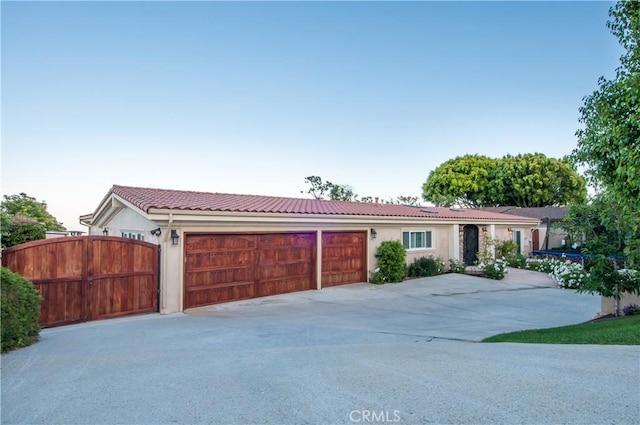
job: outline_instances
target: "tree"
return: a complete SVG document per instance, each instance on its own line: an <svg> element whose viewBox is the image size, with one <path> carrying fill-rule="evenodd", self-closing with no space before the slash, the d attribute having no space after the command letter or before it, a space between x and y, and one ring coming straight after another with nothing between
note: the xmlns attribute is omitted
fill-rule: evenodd
<svg viewBox="0 0 640 425"><path fill-rule="evenodd" d="M315 199L324 199L324 196L328 196L330 200L349 201L357 201L358 196L350 185L336 184L329 181L323 182L322 178L318 176L309 176L305 178L305 182L310 185L310 187L307 192L312 195Z"/></svg>
<svg viewBox="0 0 640 425"><path fill-rule="evenodd" d="M580 177L568 160L549 158L541 153L516 155L507 155L502 158L494 159L479 155L467 155L449 160L432 170L423 186L423 198L439 206L447 206L460 205L471 208L502 206L537 207L563 205L575 200L580 201L586 199L586 184L584 179Z"/></svg>
<svg viewBox="0 0 640 425"><path fill-rule="evenodd" d="M477 155L466 155L446 161L430 173L427 180L423 185L423 199L434 203L438 206L451 206L457 203L466 207L473 207L490 206L491 202L487 200L487 196L493 196L488 192L495 175L495 161L485 156Z"/></svg>
<svg viewBox="0 0 640 425"><path fill-rule="evenodd" d="M623 218L625 255L631 264L640 265L640 242L638 237L640 202L640 1L621 1L609 10L610 19L606 24L624 49L615 78L611 80L601 77L598 81L598 89L584 98L584 103L580 110L579 122L584 126L576 132L578 143L572 154L572 159L576 165L587 167L586 174L590 182L598 191L605 193L610 202L614 201Z"/></svg>
<svg viewBox="0 0 640 425"><path fill-rule="evenodd" d="M568 159L560 159L548 158L543 154L536 153L532 154L522 154L515 156L508 155L497 161L496 170L497 177L490 192L498 204L506 206L532 207L555 206L566 205L572 201L580 202L586 200L586 181L575 170Z"/></svg>
<svg viewBox="0 0 640 425"><path fill-rule="evenodd" d="M62 231L66 230L64 226L53 217L47 210L47 204L43 201L38 201L34 198L23 193L16 195L5 195L4 200L0 203L1 229L2 247L8 247L35 240L44 239L46 230L55 230Z"/></svg>
<svg viewBox="0 0 640 425"><path fill-rule="evenodd" d="M24 216L29 217L44 225L47 230L62 231L67 230L56 218L47 211L47 204L43 201L37 201L35 198L23 193L16 195L4 195L4 199L0 205L0 210L11 216Z"/></svg>
<svg viewBox="0 0 640 425"><path fill-rule="evenodd" d="M33 219L22 215L11 216L0 210L1 222L1 244L3 248L9 247L36 240L45 239L45 226Z"/></svg>
<svg viewBox="0 0 640 425"><path fill-rule="evenodd" d="M570 204L568 213L559 226L575 241L581 244L584 252L591 254L598 254L608 256L623 254L630 239L640 239L640 229L633 227L634 217L619 206L619 201L608 192L603 192L595 195L589 202ZM635 232L634 238L627 237Z"/></svg>

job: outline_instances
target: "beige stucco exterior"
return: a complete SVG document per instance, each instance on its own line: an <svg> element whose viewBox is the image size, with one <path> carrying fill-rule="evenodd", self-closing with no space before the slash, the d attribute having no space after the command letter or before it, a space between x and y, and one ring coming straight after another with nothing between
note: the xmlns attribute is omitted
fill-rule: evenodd
<svg viewBox="0 0 640 425"><path fill-rule="evenodd" d="M620 304L619 302L620 315L623 315L623 308L629 305L633 304L640 305L640 295L631 294L626 292L621 294ZM614 314L615 312L615 302L614 298L608 297L601 297L601 312L603 315Z"/></svg>
<svg viewBox="0 0 640 425"><path fill-rule="evenodd" d="M447 261L451 258L460 259L460 230L464 224L453 220L441 220L407 217L350 216L261 213L233 213L229 212L153 210L145 212L116 197L105 201L104 206L91 216L82 216L82 223L90 227L90 234L102 234L105 228L110 236L121 236L123 232L141 232L145 241L161 245L160 313L178 312L183 310L184 248L185 233L220 233L303 232L315 232L317 236L317 275L318 289L322 288L321 275L322 253L321 244L323 231L362 231L367 233L367 269L370 276L377 266L375 255L377 249L384 240L402 240L402 232L413 230L432 231L432 247L425 249L411 249L407 251L407 264L422 256L432 256ZM507 237L511 225L523 226L522 221L513 220L511 224L507 218L505 224L473 223L497 236ZM177 245L173 245L170 236L173 229L179 236ZM538 223L533 220L528 226L523 234L529 235L530 228ZM151 231L160 228L160 236L151 235Z"/></svg>

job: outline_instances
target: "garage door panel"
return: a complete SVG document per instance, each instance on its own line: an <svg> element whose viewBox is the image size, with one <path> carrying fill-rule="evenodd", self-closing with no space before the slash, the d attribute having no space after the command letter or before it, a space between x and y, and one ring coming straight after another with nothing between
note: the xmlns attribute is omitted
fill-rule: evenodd
<svg viewBox="0 0 640 425"><path fill-rule="evenodd" d="M203 288L188 292L187 298L185 300L185 306L194 307L208 305L217 303L233 301L252 298L256 296L253 282L243 284L236 284L232 286L225 286L210 288Z"/></svg>
<svg viewBox="0 0 640 425"><path fill-rule="evenodd" d="M187 265L189 269L193 270L226 268L231 267L250 266L254 264L256 255L255 251L232 251L228 252L192 253L187 256Z"/></svg>
<svg viewBox="0 0 640 425"><path fill-rule="evenodd" d="M265 280L284 279L292 277L309 277L313 270L312 265L308 262L295 262L297 263L269 265L259 265L259 276L258 278L260 281Z"/></svg>
<svg viewBox="0 0 640 425"><path fill-rule="evenodd" d="M323 273L323 279L322 283L323 287L329 287L342 285L347 284L344 282L355 283L364 282L361 278L361 271L343 272L329 272Z"/></svg>
<svg viewBox="0 0 640 425"><path fill-rule="evenodd" d="M360 244L353 246L327 247L323 249L323 258L332 259L339 259L347 257L352 258L361 258L363 253L361 247L361 242Z"/></svg>
<svg viewBox="0 0 640 425"><path fill-rule="evenodd" d="M257 296L264 296L289 293L294 292L312 289L316 289L312 278L308 276L304 277L298 277L287 279L279 279L271 281L262 281L257 286L258 291Z"/></svg>
<svg viewBox="0 0 640 425"><path fill-rule="evenodd" d="M238 267L236 268L232 268L220 270L216 270L196 272L191 272L187 273L186 286L190 288L204 286L210 286L223 284L254 282L254 267Z"/></svg>
<svg viewBox="0 0 640 425"><path fill-rule="evenodd" d="M348 259L333 260L323 264L323 273L326 272L360 272L364 265L361 258L356 258L352 259L346 258Z"/></svg>
<svg viewBox="0 0 640 425"><path fill-rule="evenodd" d="M289 247L279 248L261 248L259 252L259 263L273 263L293 261L304 261L308 262L312 260L312 248L308 247L299 247L293 248Z"/></svg>
<svg viewBox="0 0 640 425"><path fill-rule="evenodd" d="M184 304L185 308L216 303L290 292L315 288L315 253L316 239L314 233L304 234L261 234L239 235L222 234L186 235L185 299Z"/></svg>
<svg viewBox="0 0 640 425"><path fill-rule="evenodd" d="M257 243L255 235L238 235L226 234L224 235L190 235L187 241L186 246L187 251L194 253L199 251L203 252L216 251L224 251L234 249L255 249Z"/></svg>
<svg viewBox="0 0 640 425"><path fill-rule="evenodd" d="M323 232L322 237L322 287L328 287L340 285L367 281L366 270L366 232Z"/></svg>
<svg viewBox="0 0 640 425"><path fill-rule="evenodd" d="M308 248L311 240L315 240L315 234L260 234L259 239L260 249L267 249L271 247L283 247Z"/></svg>

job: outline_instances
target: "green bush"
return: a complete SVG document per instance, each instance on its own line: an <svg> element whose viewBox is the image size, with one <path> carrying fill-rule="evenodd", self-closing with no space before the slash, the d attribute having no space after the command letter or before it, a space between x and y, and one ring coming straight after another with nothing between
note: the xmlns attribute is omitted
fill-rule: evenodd
<svg viewBox="0 0 640 425"><path fill-rule="evenodd" d="M406 250L400 241L384 241L378 248L375 255L378 261L378 267L372 279L372 283L378 283L401 282L405 276L405 268Z"/></svg>
<svg viewBox="0 0 640 425"><path fill-rule="evenodd" d="M450 271L453 273L457 273L464 274L466 270L466 266L464 262L455 259L451 259L449 260L450 264Z"/></svg>
<svg viewBox="0 0 640 425"><path fill-rule="evenodd" d="M511 267L517 268L524 269L527 267L527 258L520 254L518 254L514 256L514 257L506 259L508 265Z"/></svg>
<svg viewBox="0 0 640 425"><path fill-rule="evenodd" d="M484 263L480 263L479 266L484 272L483 276L490 279L499 280L503 279L507 273L506 268L507 264L505 260L501 259L496 259L490 262Z"/></svg>
<svg viewBox="0 0 640 425"><path fill-rule="evenodd" d="M437 259L432 257L421 257L414 260L407 268L407 276L412 277L424 277L433 276L441 274L445 272L445 263L441 259Z"/></svg>
<svg viewBox="0 0 640 425"><path fill-rule="evenodd" d="M1 333L2 337L1 348L3 352L16 348L29 345L36 341L40 330L39 324L40 304L41 298L30 281L2 266L1 273Z"/></svg>

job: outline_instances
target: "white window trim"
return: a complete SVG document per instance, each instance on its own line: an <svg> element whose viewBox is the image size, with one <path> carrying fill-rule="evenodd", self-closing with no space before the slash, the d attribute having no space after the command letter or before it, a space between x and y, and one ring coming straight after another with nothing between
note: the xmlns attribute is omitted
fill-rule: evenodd
<svg viewBox="0 0 640 425"><path fill-rule="evenodd" d="M122 230L121 229L120 234L121 237L136 240L145 241L147 240L146 233L145 231L139 230Z"/></svg>
<svg viewBox="0 0 640 425"><path fill-rule="evenodd" d="M431 235L431 246L427 247L413 248L405 248L407 252L430 251L436 249L435 244L435 230L432 228L403 228L401 231L401 241L404 247L404 232L423 232L421 233L429 232Z"/></svg>

